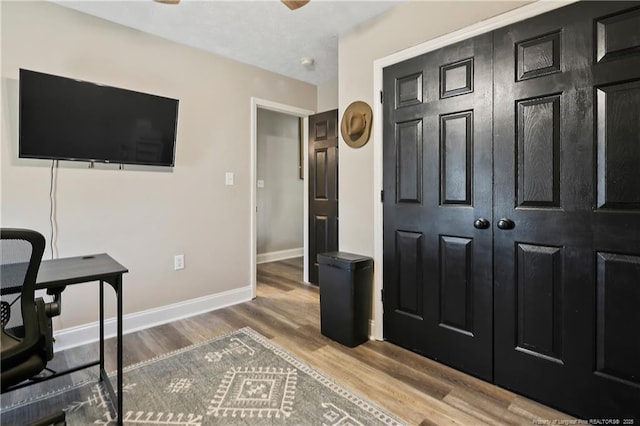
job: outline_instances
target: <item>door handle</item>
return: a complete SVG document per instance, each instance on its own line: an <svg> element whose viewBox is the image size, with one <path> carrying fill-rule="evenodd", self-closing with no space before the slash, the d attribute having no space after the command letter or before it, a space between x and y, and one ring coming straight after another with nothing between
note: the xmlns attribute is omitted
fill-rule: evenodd
<svg viewBox="0 0 640 426"><path fill-rule="evenodd" d="M473 226L477 229L486 229L490 227L490 223L487 219L483 218L479 218L474 221Z"/></svg>
<svg viewBox="0 0 640 426"><path fill-rule="evenodd" d="M502 230L509 230L514 228L515 227L515 223L510 219L506 218L502 218L497 222L497 227Z"/></svg>

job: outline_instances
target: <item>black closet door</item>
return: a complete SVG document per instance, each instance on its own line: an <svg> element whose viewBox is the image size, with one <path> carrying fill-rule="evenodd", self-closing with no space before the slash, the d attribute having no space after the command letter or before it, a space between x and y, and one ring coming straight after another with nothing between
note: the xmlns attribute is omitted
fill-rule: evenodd
<svg viewBox="0 0 640 426"><path fill-rule="evenodd" d="M490 225L492 218L492 34L486 34L384 69L384 158L383 162L384 198L384 331L385 339L485 379L492 380L492 237Z"/></svg>
<svg viewBox="0 0 640 426"><path fill-rule="evenodd" d="M494 32L495 72L494 99L494 177L495 181L494 280L495 383L581 417L599 419L640 417L640 10L637 2L587 2L569 6Z"/></svg>

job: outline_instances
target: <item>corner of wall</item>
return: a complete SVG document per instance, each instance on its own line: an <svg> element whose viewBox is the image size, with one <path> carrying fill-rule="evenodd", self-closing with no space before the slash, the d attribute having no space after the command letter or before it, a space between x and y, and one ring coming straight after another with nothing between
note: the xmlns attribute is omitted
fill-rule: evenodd
<svg viewBox="0 0 640 426"><path fill-rule="evenodd" d="M317 105L316 112L322 112L337 109L339 104L338 97L338 78L323 83L317 86Z"/></svg>

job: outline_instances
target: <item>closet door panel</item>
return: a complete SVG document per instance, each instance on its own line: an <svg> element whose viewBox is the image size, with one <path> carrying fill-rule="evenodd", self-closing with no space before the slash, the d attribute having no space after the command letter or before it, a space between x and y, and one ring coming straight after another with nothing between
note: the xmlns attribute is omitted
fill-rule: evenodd
<svg viewBox="0 0 640 426"><path fill-rule="evenodd" d="M477 219L484 218L490 226L492 205L491 195L492 34L486 34L398 64L384 70L384 286L384 335L388 340L485 379L492 380L492 236L490 228L473 226Z"/></svg>
<svg viewBox="0 0 640 426"><path fill-rule="evenodd" d="M640 1L630 2L581 2L397 64L384 69L383 173L384 177L384 338L583 419L640 420L640 191Z"/></svg>
<svg viewBox="0 0 640 426"><path fill-rule="evenodd" d="M640 85L640 40L637 26L638 2L581 2L494 32L495 73L494 158L494 217L509 219L514 226L494 230L494 351L495 383L585 418L640 417L640 377L636 376L640 363L640 338L624 330L640 330L637 308L640 302L637 260L640 253L640 212L638 201L640 174Z"/></svg>

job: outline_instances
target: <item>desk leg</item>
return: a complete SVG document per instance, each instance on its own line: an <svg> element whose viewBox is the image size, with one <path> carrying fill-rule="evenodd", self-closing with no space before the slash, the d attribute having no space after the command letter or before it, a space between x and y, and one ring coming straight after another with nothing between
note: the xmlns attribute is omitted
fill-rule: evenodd
<svg viewBox="0 0 640 426"><path fill-rule="evenodd" d="M123 308L122 285L122 274L117 279L117 286L116 284L117 292L117 371L118 391L117 406L118 424L122 426L123 416L123 348L122 344L123 326Z"/></svg>
<svg viewBox="0 0 640 426"><path fill-rule="evenodd" d="M121 426L123 422L123 356L122 352L123 318L122 287L122 275L109 282L113 287L116 293L117 309L117 334L116 338L117 370L117 386L115 391L105 369L104 336L104 281L100 280L100 289L99 293L100 299L100 380L105 382L106 387L112 400L115 401L115 405L117 420L117 425Z"/></svg>
<svg viewBox="0 0 640 426"><path fill-rule="evenodd" d="M103 381L102 372L105 368L104 343L104 281L101 280L99 284L99 293L100 319L99 323L100 333L99 348L100 364L100 380Z"/></svg>

